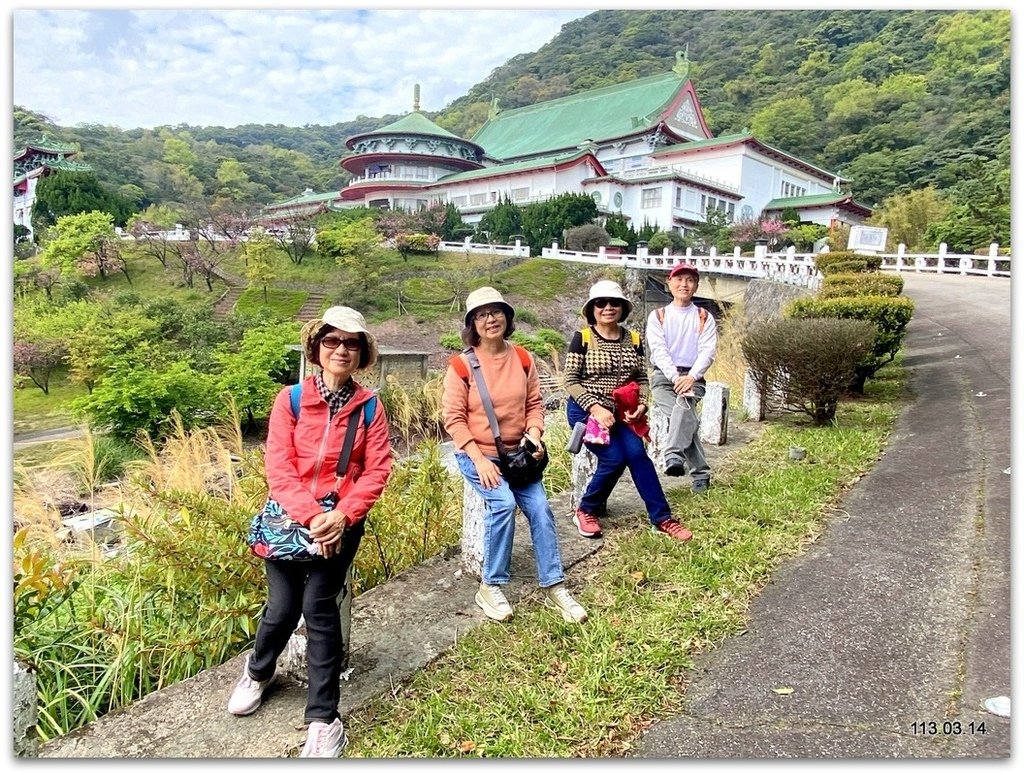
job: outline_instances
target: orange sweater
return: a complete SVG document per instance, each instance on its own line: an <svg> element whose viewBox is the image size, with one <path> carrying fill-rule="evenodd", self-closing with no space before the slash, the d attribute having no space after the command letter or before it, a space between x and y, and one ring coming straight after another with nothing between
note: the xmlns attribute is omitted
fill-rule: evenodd
<svg viewBox="0 0 1024 775"><path fill-rule="evenodd" d="M544 414L536 365L531 356L529 372L524 374L521 361L510 344L505 353L497 356L490 356L479 348L475 350L481 365L481 370L493 403L502 441L509 446L518 446L528 426L544 430ZM495 458L497 453L487 416L481 402L475 379L471 376L468 385L449 364L443 383L442 410L444 427L453 440L457 449L461 450L471 441L475 441L484 455ZM472 371L466 362L467 371Z"/></svg>

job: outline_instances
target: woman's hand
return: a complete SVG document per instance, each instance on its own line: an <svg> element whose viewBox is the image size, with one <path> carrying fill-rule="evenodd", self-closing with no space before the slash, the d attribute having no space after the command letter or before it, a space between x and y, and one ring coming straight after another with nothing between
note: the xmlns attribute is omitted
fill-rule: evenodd
<svg viewBox="0 0 1024 775"><path fill-rule="evenodd" d="M624 413L624 419L626 423L635 423L646 414L647 410L646 404L641 403L637 405L636 410Z"/></svg>
<svg viewBox="0 0 1024 775"><path fill-rule="evenodd" d="M528 434L522 439L521 446L526 446L527 442L527 438L534 445L535 451L531 453L534 458L538 460L542 459L544 452L544 448L539 436L535 437Z"/></svg>
<svg viewBox="0 0 1024 775"><path fill-rule="evenodd" d="M321 556L328 558L340 551L340 544L346 525L346 515L336 508L313 517L310 526L310 536L319 545Z"/></svg>
<svg viewBox="0 0 1024 775"><path fill-rule="evenodd" d="M599 404L594 404L589 411L590 414L597 423L606 430L610 430L616 420L614 415L610 410Z"/></svg>
<svg viewBox="0 0 1024 775"><path fill-rule="evenodd" d="M484 455L476 459L472 459L483 489L492 489L498 487L501 481L501 472L497 465Z"/></svg>

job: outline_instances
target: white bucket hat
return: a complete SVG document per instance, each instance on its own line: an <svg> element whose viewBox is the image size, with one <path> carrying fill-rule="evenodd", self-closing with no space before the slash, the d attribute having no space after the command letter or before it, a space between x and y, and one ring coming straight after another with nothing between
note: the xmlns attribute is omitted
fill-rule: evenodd
<svg viewBox="0 0 1024 775"><path fill-rule="evenodd" d="M363 333L367 342L367 354L366 363L361 364L360 368L371 368L378 359L378 349L375 337L367 330L365 318L355 309L345 306L332 306L325 311L321 318L308 321L300 331L300 340L308 362L319 366L319 354L314 346L324 328L329 327L350 333Z"/></svg>
<svg viewBox="0 0 1024 775"><path fill-rule="evenodd" d="M594 324L593 306L596 299L603 298L614 298L622 301L622 313L618 322L625 321L634 306L624 294L621 287L617 282L610 280L601 280L591 286L588 299L581 309L581 313L589 323Z"/></svg>
<svg viewBox="0 0 1024 775"><path fill-rule="evenodd" d="M485 286L475 290L468 294L466 302L466 312L464 320L466 327L471 326L473 312L481 307L496 304L503 308L508 323L512 323L515 313L513 307L506 302L499 291L492 287Z"/></svg>

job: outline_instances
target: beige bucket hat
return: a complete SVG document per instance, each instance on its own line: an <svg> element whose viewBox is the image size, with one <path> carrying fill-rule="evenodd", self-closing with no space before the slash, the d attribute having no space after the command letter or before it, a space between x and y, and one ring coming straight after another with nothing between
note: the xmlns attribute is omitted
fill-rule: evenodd
<svg viewBox="0 0 1024 775"><path fill-rule="evenodd" d="M626 297L621 287L617 282L610 280L601 280L591 286L588 299L581 309L581 313L588 322L593 324L595 320L593 313L594 302L598 299L605 298L619 299L623 302L621 315L619 319L620 324L626 319L632 310L633 306L631 301Z"/></svg>
<svg viewBox="0 0 1024 775"><path fill-rule="evenodd" d="M319 354L314 346L320 334L326 326L349 333L363 333L367 342L366 362L360 364L360 369L371 368L378 360L378 349L375 337L368 330L363 315L356 310L346 306L332 306L325 311L321 318L308 321L300 331L300 341L307 360L311 363L319 366Z"/></svg>
<svg viewBox="0 0 1024 775"><path fill-rule="evenodd" d="M481 307L494 304L501 306L505 312L507 322L511 323L515 314L514 308L505 301L499 291L492 287L484 286L468 294L466 304L467 309L464 320L467 327L471 326L473 313Z"/></svg>

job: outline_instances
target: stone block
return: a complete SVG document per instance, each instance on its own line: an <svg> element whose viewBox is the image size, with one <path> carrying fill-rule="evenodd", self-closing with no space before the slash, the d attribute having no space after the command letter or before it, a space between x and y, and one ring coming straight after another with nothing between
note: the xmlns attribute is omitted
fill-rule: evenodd
<svg viewBox="0 0 1024 775"><path fill-rule="evenodd" d="M585 446L572 457L571 482L569 497L570 513L574 513L577 509L588 484L597 466L597 458Z"/></svg>
<svg viewBox="0 0 1024 775"><path fill-rule="evenodd" d="M743 395L743 407L748 417L756 421L763 421L765 417L765 401L755 380L752 373L748 370L745 374L744 378Z"/></svg>
<svg viewBox="0 0 1024 775"><path fill-rule="evenodd" d="M729 402L730 389L725 383L715 382L708 382L706 386L706 393L701 402L702 406L699 432L701 440L706 443L716 445L723 445L727 443L728 437Z"/></svg>
<svg viewBox="0 0 1024 775"><path fill-rule="evenodd" d="M36 684L35 674L26 666L15 660L13 664L13 748L15 757L35 758L38 754L38 739L35 728L38 718Z"/></svg>
<svg viewBox="0 0 1024 775"><path fill-rule="evenodd" d="M464 480L463 489L463 519L461 545L461 564L464 571L472 576L479 578L481 572L483 556L483 529L485 509L483 498L476 492L468 482Z"/></svg>

